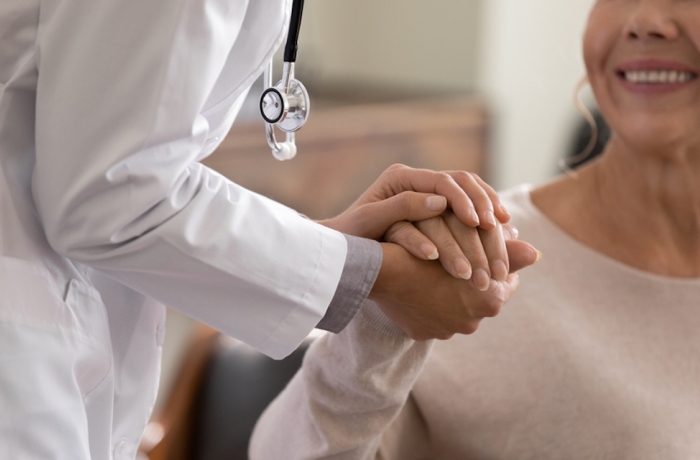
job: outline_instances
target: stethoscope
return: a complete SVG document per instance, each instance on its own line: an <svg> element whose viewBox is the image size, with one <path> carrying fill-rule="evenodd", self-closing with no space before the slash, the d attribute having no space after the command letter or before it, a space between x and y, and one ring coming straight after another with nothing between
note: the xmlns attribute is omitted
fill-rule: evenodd
<svg viewBox="0 0 700 460"><path fill-rule="evenodd" d="M292 159L296 155L295 132L304 125L309 115L310 104L308 92L302 83L294 78L294 72L304 0L294 0L292 9L288 35L284 53L283 80L272 86L272 73L273 65L271 60L264 72L264 83L265 87L260 100L260 109L262 116L266 123L266 138L274 157L280 161ZM286 142L277 142L275 135L275 126L286 133Z"/></svg>

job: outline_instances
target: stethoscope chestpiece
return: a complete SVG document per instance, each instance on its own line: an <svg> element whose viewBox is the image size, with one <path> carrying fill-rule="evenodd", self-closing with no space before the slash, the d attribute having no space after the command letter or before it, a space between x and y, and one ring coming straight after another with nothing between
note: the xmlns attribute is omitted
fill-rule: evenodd
<svg viewBox="0 0 700 460"><path fill-rule="evenodd" d="M261 96L260 107L261 114L266 123L272 124L276 124L284 118L288 112L288 108L289 104L285 95L285 94L275 87L270 87L265 89Z"/></svg>
<svg viewBox="0 0 700 460"><path fill-rule="evenodd" d="M284 79L275 86L269 87L263 91L260 101L260 108L261 114L266 123L274 125L284 132L294 132L300 129L304 125L308 118L310 105L308 92L302 83L295 79L291 78L287 84ZM285 63L286 68L289 63Z"/></svg>
<svg viewBox="0 0 700 460"><path fill-rule="evenodd" d="M296 155L295 134L307 121L310 111L310 102L308 92L301 82L293 78L294 63L285 62L283 78L276 86L271 86L272 64L271 61L265 71L266 88L261 95L260 102L260 112L266 124L266 138L275 158L279 160L290 160ZM286 141L279 143L276 139L274 130L275 126L286 133Z"/></svg>

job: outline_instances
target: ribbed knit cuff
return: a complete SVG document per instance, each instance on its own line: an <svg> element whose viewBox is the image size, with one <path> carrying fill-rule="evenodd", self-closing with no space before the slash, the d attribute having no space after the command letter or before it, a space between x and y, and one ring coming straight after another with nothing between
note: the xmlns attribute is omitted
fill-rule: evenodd
<svg viewBox="0 0 700 460"><path fill-rule="evenodd" d="M363 304L358 314L358 319L365 322L370 327L380 334L388 338L397 340L402 339L410 339L406 333L390 319L384 314L377 303L367 299Z"/></svg>
<svg viewBox="0 0 700 460"><path fill-rule="evenodd" d="M370 292L375 282L381 266L383 254L380 244L373 240L344 235L348 243L346 260L336 292L324 316L316 327L334 333L339 333L346 327L355 316Z"/></svg>

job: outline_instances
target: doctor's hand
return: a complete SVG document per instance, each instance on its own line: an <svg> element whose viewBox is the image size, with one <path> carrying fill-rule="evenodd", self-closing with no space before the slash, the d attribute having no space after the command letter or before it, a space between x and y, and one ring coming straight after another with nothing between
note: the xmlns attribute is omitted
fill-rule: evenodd
<svg viewBox="0 0 700 460"><path fill-rule="evenodd" d="M399 164L395 164L385 170L380 176L348 209L338 216L319 223L348 234L373 239L380 239L392 224L403 220L418 221L439 215L448 207L452 210L459 221L466 225L486 229L494 229L500 223L508 222L510 217L495 191L476 175L464 171L442 172L412 168ZM433 254L426 249L416 257L427 259Z"/></svg>
<svg viewBox="0 0 700 460"><path fill-rule="evenodd" d="M466 226L486 231L499 229L500 224L508 222L510 217L495 191L475 174L459 171L445 173L413 168L397 164L386 169L369 189L343 213L338 216L318 223L348 234L380 241L390 227L398 222L413 222L426 220L438 216L449 208L457 220ZM397 241L416 257L425 260L437 260L439 253L436 244L415 228L404 227L398 234ZM489 248L495 249L488 252L489 261L493 266L501 265L509 267L504 238L500 230L494 233ZM457 276L465 277L458 269L447 270ZM508 274L506 270L499 279L503 279ZM485 268L490 273L488 263Z"/></svg>
<svg viewBox="0 0 700 460"><path fill-rule="evenodd" d="M413 256L401 246L390 243L382 243L384 257L379 275L371 292L369 298L377 302L384 314L396 324L410 337L416 340L448 339L456 333L469 334L475 332L483 318L496 316L518 286L518 275L514 273L507 276L505 281L492 281L485 292L475 288L471 282L450 276L437 261L424 261Z"/></svg>

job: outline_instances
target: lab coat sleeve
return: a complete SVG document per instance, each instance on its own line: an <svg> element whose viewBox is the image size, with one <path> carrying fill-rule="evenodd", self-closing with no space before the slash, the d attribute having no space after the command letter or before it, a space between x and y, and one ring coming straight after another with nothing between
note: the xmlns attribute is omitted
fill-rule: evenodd
<svg viewBox="0 0 700 460"><path fill-rule="evenodd" d="M287 11L274 1L280 11L270 16L268 25L278 30L268 42L254 44L265 49L254 62L231 62L235 49L252 6L245 0L46 0L42 4L37 51L36 162L32 183L34 199L49 242L58 253L99 270L126 285L241 340L275 358L283 358L297 346L323 316L333 296L343 268L347 247L345 237L302 217L290 209L240 187L196 161L212 149L212 131L220 132L220 126L212 127L205 113L213 106L220 112L222 103L231 105L226 123L230 124L235 106L281 42ZM221 101L211 101L213 91L222 94ZM233 82L222 91L221 81Z"/></svg>

